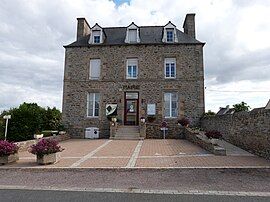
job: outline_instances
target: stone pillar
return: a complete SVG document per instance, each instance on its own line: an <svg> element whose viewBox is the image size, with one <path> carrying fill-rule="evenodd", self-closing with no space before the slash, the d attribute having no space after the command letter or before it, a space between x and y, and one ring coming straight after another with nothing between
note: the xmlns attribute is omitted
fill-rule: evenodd
<svg viewBox="0 0 270 202"><path fill-rule="evenodd" d="M115 135L117 128L118 123L116 122L114 122L110 121L110 139L112 139L116 136Z"/></svg>
<svg viewBox="0 0 270 202"><path fill-rule="evenodd" d="M146 123L141 123L140 121L140 129L139 127L140 131L140 137L145 138L146 138Z"/></svg>

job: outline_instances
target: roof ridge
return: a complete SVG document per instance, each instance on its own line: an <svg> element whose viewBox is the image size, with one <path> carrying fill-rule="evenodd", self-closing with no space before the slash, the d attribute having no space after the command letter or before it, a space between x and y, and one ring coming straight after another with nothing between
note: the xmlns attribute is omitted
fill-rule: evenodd
<svg viewBox="0 0 270 202"><path fill-rule="evenodd" d="M127 28L128 26L127 27L121 26L119 27L102 27L102 29L112 29L123 28ZM153 25L155 26L138 26L139 28L152 27L165 27L163 26Z"/></svg>

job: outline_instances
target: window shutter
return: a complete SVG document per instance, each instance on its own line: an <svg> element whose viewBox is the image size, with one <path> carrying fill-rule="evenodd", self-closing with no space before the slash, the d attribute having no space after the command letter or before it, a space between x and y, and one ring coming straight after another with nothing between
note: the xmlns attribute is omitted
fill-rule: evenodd
<svg viewBox="0 0 270 202"><path fill-rule="evenodd" d="M130 29L129 32L129 42L137 42L137 30L135 29Z"/></svg>
<svg viewBox="0 0 270 202"><path fill-rule="evenodd" d="M99 79L100 75L100 59L94 59L90 60L90 79Z"/></svg>

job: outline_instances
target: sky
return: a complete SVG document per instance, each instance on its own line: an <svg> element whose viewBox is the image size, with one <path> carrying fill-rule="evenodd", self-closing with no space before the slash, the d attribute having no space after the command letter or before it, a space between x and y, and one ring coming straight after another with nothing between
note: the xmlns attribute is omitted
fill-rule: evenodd
<svg viewBox="0 0 270 202"><path fill-rule="evenodd" d="M270 11L270 0L141 0L75 0L1 0L0 9L0 111L17 106L23 102L35 102L42 106L56 107L61 109L62 103L62 93L64 62L64 46L76 40L76 17L85 17L92 27L96 22L103 27L112 26L127 26L134 21L138 26L149 25L164 25L170 20L181 30L186 13L196 13L196 35L198 40L205 42L204 51L205 84L206 88L205 93L206 110L218 111L219 107L238 103L244 101L253 108L265 106L270 98Z"/></svg>

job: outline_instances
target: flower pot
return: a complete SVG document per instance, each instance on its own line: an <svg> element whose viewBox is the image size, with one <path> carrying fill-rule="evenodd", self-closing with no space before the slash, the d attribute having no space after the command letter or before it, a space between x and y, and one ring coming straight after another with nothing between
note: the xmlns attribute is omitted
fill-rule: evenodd
<svg viewBox="0 0 270 202"><path fill-rule="evenodd" d="M43 138L43 134L34 134L34 138L36 139L40 139Z"/></svg>
<svg viewBox="0 0 270 202"><path fill-rule="evenodd" d="M17 153L13 154L12 154L4 156L0 156L0 166L2 163L2 165L10 163L15 162L20 159L19 158L19 157Z"/></svg>
<svg viewBox="0 0 270 202"><path fill-rule="evenodd" d="M51 153L53 154L46 154L42 156L38 156L37 154L37 163L40 165L44 165L51 164L55 163L59 161L59 154L55 153Z"/></svg>

